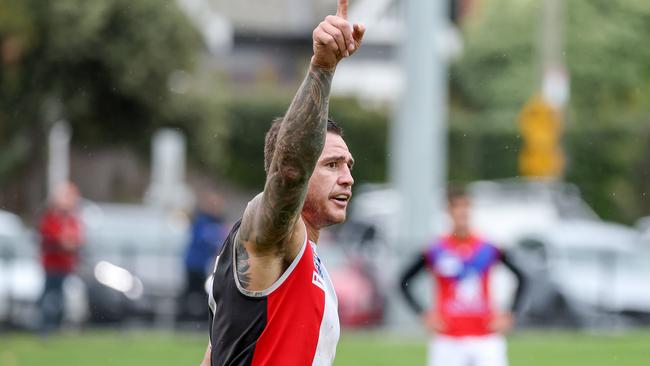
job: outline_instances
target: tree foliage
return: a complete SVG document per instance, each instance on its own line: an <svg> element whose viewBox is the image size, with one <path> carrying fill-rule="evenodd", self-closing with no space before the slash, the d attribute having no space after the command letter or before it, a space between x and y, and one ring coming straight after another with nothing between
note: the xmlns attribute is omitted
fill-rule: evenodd
<svg viewBox="0 0 650 366"><path fill-rule="evenodd" d="M643 178L650 175L650 164L646 149L650 139L650 49L644 46L650 30L650 2L639 0L612 1L604 0L576 0L563 2L566 6L565 57L571 81L571 97L566 113L564 147L567 157L566 179L579 185L586 197L604 217L627 221L650 212L650 201L645 194L649 186ZM471 167L484 171L486 165L477 166L470 163L490 155L506 164L493 160L490 164L500 168L483 174L488 177L516 175L516 155L521 143L517 136L517 117L526 100L540 88L541 70L538 47L543 2L531 0L490 0L481 2L481 6L464 25L465 55L453 66L451 75L452 97L452 125L466 132L459 136L473 135L475 141L496 135L511 136L492 146L471 147L470 139L464 137L456 140L482 156L466 160L468 165L451 166L451 175L474 180L478 176L471 173ZM469 156L465 151L460 156Z"/></svg>
<svg viewBox="0 0 650 366"><path fill-rule="evenodd" d="M62 118L67 119L74 129L76 143L80 145L93 145L142 142L157 125L186 125L196 114L186 108L186 103L197 105L190 97L172 93L169 86L170 75L192 69L194 60L201 49L201 40L193 25L177 7L175 1L143 0L136 1L122 0L1 0L0 5L0 39L2 54L0 76L0 178L29 162L42 159L42 147L47 129L55 121Z"/></svg>
<svg viewBox="0 0 650 366"><path fill-rule="evenodd" d="M194 62L203 48L198 33L173 0L0 0L0 186L35 162L42 161L45 133L52 122L64 117L73 125L75 145L129 144L146 148L151 131L160 126L180 126L188 135L190 155L195 165L250 188L260 188L263 181L262 140L271 118L285 112L290 95L256 98L254 92L243 97L221 98L217 81L193 73ZM605 217L628 221L650 211L650 48L644 46L650 30L650 2L643 0L566 0L565 56L571 79L571 100L566 111L564 147L568 161L566 179L579 185L589 202ZM535 0L484 0L463 23L465 53L451 68L450 179L465 181L515 176L520 145L516 121L523 104L541 85L538 45L542 2ZM368 111L349 99L331 102L331 115L342 122L350 147L358 162L354 172L357 182L385 180L388 111ZM175 83L199 80L203 87L173 91Z"/></svg>

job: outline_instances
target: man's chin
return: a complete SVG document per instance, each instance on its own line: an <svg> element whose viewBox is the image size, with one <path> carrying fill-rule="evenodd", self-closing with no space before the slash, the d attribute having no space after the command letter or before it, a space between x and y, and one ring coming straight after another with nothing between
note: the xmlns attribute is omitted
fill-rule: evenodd
<svg viewBox="0 0 650 366"><path fill-rule="evenodd" d="M323 226L330 226L343 223L346 219L346 212L344 211L342 212L336 212L329 215L328 215L326 224Z"/></svg>
<svg viewBox="0 0 650 366"><path fill-rule="evenodd" d="M336 219L334 223L332 224L340 224L344 222L345 222L346 218L346 215L342 215L342 217Z"/></svg>

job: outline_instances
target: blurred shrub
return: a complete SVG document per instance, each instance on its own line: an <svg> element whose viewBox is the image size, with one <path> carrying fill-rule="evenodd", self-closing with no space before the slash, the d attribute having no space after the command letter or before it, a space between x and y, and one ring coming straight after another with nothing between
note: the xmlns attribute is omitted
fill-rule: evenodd
<svg viewBox="0 0 650 366"><path fill-rule="evenodd" d="M188 135L190 158L195 165L251 189L261 189L263 182L263 138L272 118L284 114L291 96L285 94L229 96L229 86L193 71L194 61L203 50L198 32L172 0L3 0L0 4L0 188L6 188L7 181L44 182L43 177L31 176L27 172L43 172L45 133L53 121L64 116L74 126L76 147L91 148L106 144L137 146L146 157L152 130L164 125L182 128ZM579 185L588 200L603 217L626 221L650 212L650 73L650 48L644 46L650 23L650 2L639 0L620 1L567 1L566 58L571 77L571 101L567 112L565 144L568 160L566 179ZM491 0L477 3L478 10L464 24L465 54L450 70L451 121L449 163L450 179L465 181L516 176L519 141L515 121L524 103L539 87L536 43L542 2L531 0ZM386 178L388 110L367 110L353 99L336 99L330 105L330 114L344 126L347 141L357 161L354 174L357 183L382 181ZM203 84L184 93L172 90L173 79Z"/></svg>
<svg viewBox="0 0 650 366"><path fill-rule="evenodd" d="M580 186L585 198L602 217L629 223L641 215L650 213L647 196L642 194L648 190L650 128L621 125L599 126L572 127L566 131L564 141L567 163L566 180ZM291 97L261 98L248 96L223 103L223 120L214 127L228 132L220 139L204 144L195 145L199 150L193 155L205 157L196 163L211 173L228 179L242 187L253 190L262 190L264 181L263 160L263 146L264 136L273 117L283 115ZM521 140L515 128L494 128L474 126L458 111L453 111L449 138L449 178L455 181L468 182L479 179L496 179L517 177L517 162ZM366 110L354 99L334 98L330 104L330 115L342 125L345 131L345 139L357 162L354 169L355 184L386 181L388 150L388 110ZM210 135L194 131L195 136Z"/></svg>
<svg viewBox="0 0 650 366"><path fill-rule="evenodd" d="M565 179L569 182L576 184L581 190L585 199L602 218L630 223L640 216L650 214L650 198L648 194L650 165L649 145L650 139L650 126L633 128L623 125L617 126L595 126L584 128L573 127L566 131L563 146L567 160ZM478 179L490 179L509 178L517 175L517 162L521 141L517 132L513 130L504 130L471 129L464 126L453 126L450 132L449 159L449 175L451 180L468 182Z"/></svg>
<svg viewBox="0 0 650 366"><path fill-rule="evenodd" d="M263 162L264 137L273 118L285 114L291 96L266 98L249 96L234 99L222 105L224 119L219 122L223 131L227 131L221 139L201 142L198 147L200 151L198 155L212 157L199 162L204 167L219 175L224 176L241 186L249 189L262 190L265 177ZM334 99L330 103L330 115L343 127L346 141L357 162L354 169L354 176L357 183L383 181L385 177L387 130L387 114L379 111L363 109L354 99ZM219 147L220 154L213 152ZM220 141L223 145L219 146Z"/></svg>
<svg viewBox="0 0 650 366"><path fill-rule="evenodd" d="M571 98L566 113L564 146L568 160L565 178L579 185L587 199L603 217L629 222L642 214L650 215L650 152L649 144L650 108L650 48L644 47L650 24L650 2L641 0L613 1L564 1L566 23L564 36L565 58L571 81ZM517 151L519 144L515 122L524 104L540 87L541 79L538 46L543 2L531 0L492 0L481 2L464 24L465 53L452 67L450 79L452 108L451 158L450 163L451 177L466 180L476 177L489 178L516 175Z"/></svg>

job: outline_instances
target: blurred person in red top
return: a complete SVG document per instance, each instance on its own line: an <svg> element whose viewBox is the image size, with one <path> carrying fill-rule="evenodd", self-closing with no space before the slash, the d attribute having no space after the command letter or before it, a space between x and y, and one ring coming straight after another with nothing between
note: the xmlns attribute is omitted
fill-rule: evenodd
<svg viewBox="0 0 650 366"><path fill-rule="evenodd" d="M425 250L420 253L402 275L401 284L402 293L411 309L419 315L428 332L433 335L428 349L428 366L507 366L506 342L503 334L510 330L513 325L515 313L519 310L526 279L507 253L474 233L470 226L470 215L471 201L468 193L462 187L451 187L448 193L448 210L452 223L451 232L432 241ZM501 312L494 308L489 284L491 270L500 263L506 266L517 278L518 285L509 311ZM427 311L417 300L413 289L409 285L412 279L422 271L426 271L434 278L436 295L434 307Z"/></svg>
<svg viewBox="0 0 650 366"><path fill-rule="evenodd" d="M76 271L78 260L78 253L83 241L82 225L77 213L79 198L79 191L73 183L65 182L58 187L51 198L48 206L40 220L39 228L41 251L41 259L45 275L45 284L43 293L40 300L42 315L42 330L46 332L59 328L63 318L64 301L63 294L63 284L67 276Z"/></svg>

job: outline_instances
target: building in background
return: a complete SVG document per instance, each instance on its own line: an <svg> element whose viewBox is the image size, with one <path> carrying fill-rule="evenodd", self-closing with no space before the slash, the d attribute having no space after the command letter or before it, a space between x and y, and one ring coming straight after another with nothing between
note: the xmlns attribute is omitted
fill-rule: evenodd
<svg viewBox="0 0 650 366"><path fill-rule="evenodd" d="M198 26L208 47L209 53L205 66L223 71L234 87L244 89L269 84L277 88L293 89L299 83L311 55L311 32L314 26L334 10L335 3L329 0L271 0L262 2L250 0L233 2L222 0L177 0ZM332 92L336 96L353 96L370 103L392 102L396 100L403 84L396 48L403 34L400 2L393 0L358 0L350 4L349 16L351 21L365 23L369 30L364 46L356 56L339 67ZM450 0L451 13L448 31L432 40L445 49L449 58L457 57L462 51L462 41L453 22L470 13L480 1L474 0ZM215 29L222 29L232 39L226 40L212 36ZM206 21L206 14L211 14L212 21Z"/></svg>

